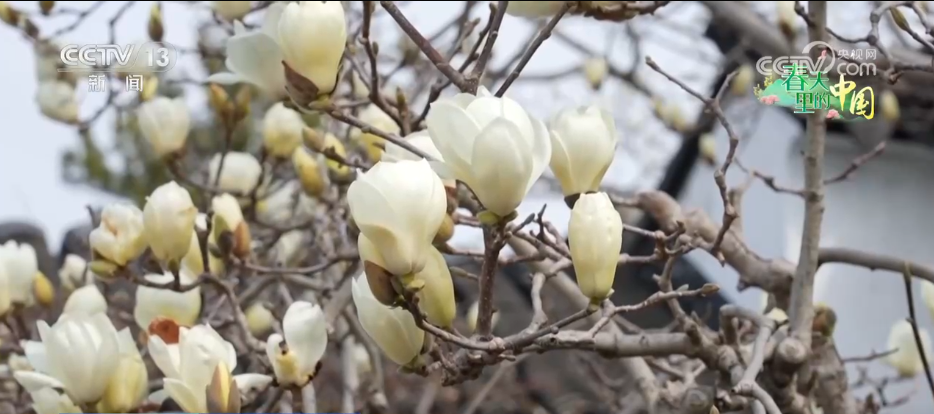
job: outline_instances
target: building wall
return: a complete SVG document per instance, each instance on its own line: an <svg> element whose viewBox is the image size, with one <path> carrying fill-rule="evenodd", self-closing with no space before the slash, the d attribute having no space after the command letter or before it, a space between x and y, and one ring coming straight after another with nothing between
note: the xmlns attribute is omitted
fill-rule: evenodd
<svg viewBox="0 0 934 414"><path fill-rule="evenodd" d="M889 141L885 153L861 167L849 180L826 187L826 208L822 231L822 246L853 248L900 257L934 266L934 222L930 219L934 206L934 151L926 147ZM815 288L815 299L834 307L839 317L834 337L843 358L863 355L885 350L889 330L894 321L908 317L903 281L898 274L836 264L822 267L818 273ZM758 181L748 192L743 204L745 236L752 249L766 257L780 257L795 261L799 254L804 202L796 196L777 194ZM764 110L758 124L748 128L734 125L745 138L739 156L745 165L775 176L780 184L803 189L802 141L803 129L785 112L769 108ZM690 257L736 302L752 308L761 306L762 294L758 289L736 292L737 274L730 269L724 269L706 253L696 252ZM704 209L716 220L722 213L721 201L712 177L713 169L699 165L692 174L691 185L681 201L686 205ZM827 140L825 177L831 177L846 169L854 158L866 152L867 148L858 148L844 136L832 133ZM909 414L934 411L922 376L911 381L888 387L887 398L891 401L915 390L909 403L888 412ZM922 301L919 284L915 282L914 287L919 323L922 328L934 330L934 320ZM893 376L895 372L880 362L866 364L872 377ZM745 176L736 168L728 176L730 185L740 184ZM723 132L717 134L719 155L725 154L728 140ZM745 119L737 113L750 112L751 106L732 111L731 119ZM849 369L851 384L859 377L856 365Z"/></svg>

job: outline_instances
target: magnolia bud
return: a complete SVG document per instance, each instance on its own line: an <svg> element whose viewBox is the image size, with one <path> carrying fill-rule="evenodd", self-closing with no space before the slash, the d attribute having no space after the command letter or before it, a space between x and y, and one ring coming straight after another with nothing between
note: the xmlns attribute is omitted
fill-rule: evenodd
<svg viewBox="0 0 934 414"><path fill-rule="evenodd" d="M260 337L271 330L276 320L271 311L260 303L255 303L246 309L245 314L248 328L253 336Z"/></svg>
<svg viewBox="0 0 934 414"><path fill-rule="evenodd" d="M137 118L140 131L158 157L164 157L181 150L184 146L191 128L191 119L187 105L183 97L171 98L160 96L144 102L137 110Z"/></svg>
<svg viewBox="0 0 934 414"><path fill-rule="evenodd" d="M55 299L55 290L50 280L42 273L38 272L33 280L33 287L35 296L38 303L43 306L47 307L51 306Z"/></svg>
<svg viewBox="0 0 934 414"><path fill-rule="evenodd" d="M208 87L208 93L209 103L220 120L228 120L230 114L232 110L232 106L229 95L223 87L212 82Z"/></svg>
<svg viewBox="0 0 934 414"><path fill-rule="evenodd" d="M305 124L300 114L281 103L278 103L269 108L264 117L263 126L264 147L268 154L280 158L286 158L292 156L296 148L302 143L303 131Z"/></svg>
<svg viewBox="0 0 934 414"><path fill-rule="evenodd" d="M148 24L148 32L150 39L156 42L161 42L164 36L164 31L162 11L158 1L152 5L150 12L150 16Z"/></svg>
<svg viewBox="0 0 934 414"><path fill-rule="evenodd" d="M418 45L406 33L402 33L397 44L398 51L402 57L403 62L410 64L417 60L422 52Z"/></svg>
<svg viewBox="0 0 934 414"><path fill-rule="evenodd" d="M615 155L618 138L615 122L609 112L602 108L594 105L563 110L550 120L550 136L552 149L550 164L565 197L598 190L601 182Z"/></svg>
<svg viewBox="0 0 934 414"><path fill-rule="evenodd" d="M71 292L78 288L93 282L94 276L88 269L88 264L86 260L80 256L73 254L67 254L59 272L59 278L62 288L67 292Z"/></svg>
<svg viewBox="0 0 934 414"><path fill-rule="evenodd" d="M169 264L170 269L177 270L178 265L188 252L196 218L198 212L187 190L186 190L173 181L159 187L148 197L143 211L145 232L154 256L158 259Z"/></svg>
<svg viewBox="0 0 934 414"><path fill-rule="evenodd" d="M886 357L886 362L896 370L898 374L905 378L913 377L917 375L925 369L911 323L906 320L899 320L892 326L888 340L887 349L896 351ZM919 335L921 339L922 349L930 362L932 356L931 352L931 341L927 331L923 329L919 329Z"/></svg>
<svg viewBox="0 0 934 414"><path fill-rule="evenodd" d="M250 1L212 1L212 8L216 14L217 14L227 21L232 21L240 19L250 11L252 6Z"/></svg>
<svg viewBox="0 0 934 414"><path fill-rule="evenodd" d="M738 69L737 73L733 78L730 87L731 93L738 96L744 95L748 93L755 78L754 68L748 64L744 64Z"/></svg>
<svg viewBox="0 0 934 414"><path fill-rule="evenodd" d="M894 92L890 89L885 89L880 95L879 102L883 119L889 122L896 123L900 118L900 107L898 99Z"/></svg>
<svg viewBox="0 0 934 414"><path fill-rule="evenodd" d="M303 147L299 147L295 149L292 158L292 162L297 176L306 194L313 197L318 197L322 195L327 188L327 183L321 167L315 156L310 153Z"/></svg>
<svg viewBox="0 0 934 414"><path fill-rule="evenodd" d="M386 113L380 108L374 104L369 104L359 115L360 120L366 124L386 133L397 135L401 132L399 125ZM384 139L376 135L370 133L366 133L355 127L351 132L351 137L356 141L358 145L365 149L368 157L374 163L381 159L383 148L385 144Z"/></svg>
<svg viewBox="0 0 934 414"><path fill-rule="evenodd" d="M934 317L934 283L925 280L921 282L921 291L923 302L925 306L928 310L933 319Z"/></svg>
<svg viewBox="0 0 934 414"><path fill-rule="evenodd" d="M602 57L594 57L586 60L583 65L583 69L585 77L590 85L595 90L599 89L609 73L609 68L607 60Z"/></svg>
<svg viewBox="0 0 934 414"><path fill-rule="evenodd" d="M582 293L591 299L592 304L597 305L611 294L622 244L623 223L619 213L615 208L606 193L582 194L573 207L568 227L568 241L577 279Z"/></svg>
<svg viewBox="0 0 934 414"><path fill-rule="evenodd" d="M832 338L837 321L837 317L835 312L832 308L825 304L815 304L814 309L815 314L812 323L812 331L820 334L827 338Z"/></svg>
<svg viewBox="0 0 934 414"><path fill-rule="evenodd" d="M433 243L438 244L443 244L450 240L453 237L455 229L455 224L453 220L450 215L446 215L444 220L443 220L433 241Z"/></svg>
<svg viewBox="0 0 934 414"><path fill-rule="evenodd" d="M352 87L354 98L362 99L369 97L370 91L368 86L356 71L352 71Z"/></svg>
<svg viewBox="0 0 934 414"><path fill-rule="evenodd" d="M155 96L158 91L159 87L159 78L154 76L147 76L143 83L142 91L140 91L139 98L141 102L145 102L150 100Z"/></svg>
<svg viewBox="0 0 934 414"><path fill-rule="evenodd" d="M305 80L312 83L317 94L328 94L333 91L336 85L347 40L347 26L344 9L340 2L304 2L300 3L289 3L282 12L277 29L279 42L286 67ZM287 79L291 88L298 86L289 76L287 70Z"/></svg>
<svg viewBox="0 0 934 414"><path fill-rule="evenodd" d="M55 1L39 1L39 3L40 9L43 15L49 15L50 13L53 9L55 5Z"/></svg>
<svg viewBox="0 0 934 414"><path fill-rule="evenodd" d="M0 20L12 26L16 26L18 23L20 15L20 12L14 8L10 6L8 2L4 1L0 1Z"/></svg>
<svg viewBox="0 0 934 414"><path fill-rule="evenodd" d="M248 223L244 220L241 208L237 199L229 194L224 194L214 197L212 201L212 210L214 210L212 231L214 234L214 239L219 241L224 237L225 232L230 232L233 244L231 252L238 257L243 258L248 257L250 253L252 240Z"/></svg>
<svg viewBox="0 0 934 414"><path fill-rule="evenodd" d="M63 309L63 314L78 315L92 315L98 313L105 313L107 309L107 302L103 295L95 285L89 284L74 291L67 299Z"/></svg>
<svg viewBox="0 0 934 414"><path fill-rule="evenodd" d="M327 152L331 152L341 158L346 159L347 155L347 151L343 144L334 134L327 132L323 136L310 128L305 128L303 136L306 144L316 152L327 154ZM342 180L350 178L354 171L348 166L332 159L326 159L325 164L333 177Z"/></svg>
<svg viewBox="0 0 934 414"><path fill-rule="evenodd" d="M698 144L701 156L704 161L711 165L716 165L718 161L717 159L716 146L716 140L710 133L706 133L701 136Z"/></svg>
<svg viewBox="0 0 934 414"><path fill-rule="evenodd" d="M467 313L466 318L470 332L475 332L479 313L479 301L472 304ZM492 314L491 327L495 328L499 320L499 314L497 309L494 309Z"/></svg>
<svg viewBox="0 0 934 414"><path fill-rule="evenodd" d="M129 329L124 329L118 333L118 355L114 355L117 361L103 396L97 407L97 411L111 413L123 413L134 412L145 400L148 395L148 371L145 363L141 356L131 335Z"/></svg>
<svg viewBox="0 0 934 414"><path fill-rule="evenodd" d="M212 378L205 392L207 412L216 413L239 413L241 403L239 389L234 381L229 368L225 361L220 360L215 367Z"/></svg>
<svg viewBox="0 0 934 414"><path fill-rule="evenodd" d="M896 7L892 7L888 9L890 13L896 26L907 33L912 33L912 30L904 14Z"/></svg>

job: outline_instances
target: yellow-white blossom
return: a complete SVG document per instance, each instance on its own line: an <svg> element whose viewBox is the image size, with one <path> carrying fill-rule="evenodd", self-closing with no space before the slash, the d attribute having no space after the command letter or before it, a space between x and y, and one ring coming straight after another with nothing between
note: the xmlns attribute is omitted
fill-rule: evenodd
<svg viewBox="0 0 934 414"><path fill-rule="evenodd" d="M598 190L605 174L614 158L618 139L615 123L610 113L603 108L593 105L560 111L551 121L550 126L552 150L550 164L565 196Z"/></svg>
<svg viewBox="0 0 934 414"><path fill-rule="evenodd" d="M300 114L294 110L288 108L281 102L275 104L268 109L263 119L263 132L264 146L267 153L275 157L284 158L290 157L298 146L302 143L303 131L305 124Z"/></svg>
<svg viewBox="0 0 934 414"><path fill-rule="evenodd" d="M35 302L34 282L39 271L36 253L33 247L26 243L17 243L13 239L0 246L0 265L4 268L9 287L9 297L12 304L31 305Z"/></svg>
<svg viewBox="0 0 934 414"><path fill-rule="evenodd" d="M283 335L276 333L269 336L266 345L266 352L274 371L277 380L280 385L304 386L315 375L318 363L327 348L327 323L320 307L305 301L295 301L287 310L282 323ZM287 349L281 348L284 340Z"/></svg>
<svg viewBox="0 0 934 414"><path fill-rule="evenodd" d="M211 160L208 167L209 177L209 181L212 185L216 182L218 183L217 187L222 191L238 194L238 196L245 196L255 189L260 180L262 175L262 167L258 160L251 154L243 152L228 152L225 157L221 154L216 154ZM224 159L219 181L217 179L222 157Z"/></svg>
<svg viewBox="0 0 934 414"><path fill-rule="evenodd" d="M465 183L473 190L486 210L504 219L514 212L548 165L552 150L548 132L543 123L530 115L517 102L505 97L494 97L485 87L480 87L476 96L464 93L432 103L426 120L429 133L437 148L444 158L444 171L441 175L455 178Z"/></svg>
<svg viewBox="0 0 934 414"><path fill-rule="evenodd" d="M621 218L606 193L582 194L573 207L568 227L568 241L578 284L583 294L591 299L592 304L598 304L611 293L622 243L623 224Z"/></svg>
<svg viewBox="0 0 934 414"><path fill-rule="evenodd" d="M351 214L360 232L374 244L381 257L387 271L398 276L419 272L424 268L429 257L428 250L446 214L447 200L443 184L426 160L416 161L402 161L391 163L379 162L350 185L347 197Z"/></svg>
<svg viewBox="0 0 934 414"><path fill-rule="evenodd" d="M246 15L251 9L252 5L250 1L212 1L212 10L227 21L232 21L240 19Z"/></svg>
<svg viewBox="0 0 934 414"><path fill-rule="evenodd" d="M184 97L170 98L163 96L159 96L141 104L137 111L137 117L140 131L158 157L163 157L181 150L185 145L191 126L191 120L188 108Z"/></svg>
<svg viewBox="0 0 934 414"><path fill-rule="evenodd" d="M127 204L112 204L105 207L102 212L100 225L90 233L89 240L92 251L95 255L119 266L123 266L138 257L145 250L148 245L146 238L143 213L137 207Z"/></svg>
<svg viewBox="0 0 934 414"><path fill-rule="evenodd" d="M54 120L70 124L78 122L79 110L79 105L76 99L74 88L71 84L63 81L53 80L55 81L48 81L40 82L37 89L36 101L42 114Z"/></svg>
<svg viewBox="0 0 934 414"><path fill-rule="evenodd" d="M436 147L427 130L421 130L408 135L401 140L420 150L438 161L430 162L433 165L439 162L443 163L443 157ZM418 161L423 158L400 146L385 140L385 147L380 159L386 162L396 162L402 160ZM457 181L449 177L441 177L443 184L447 187L454 187Z"/></svg>
<svg viewBox="0 0 934 414"><path fill-rule="evenodd" d="M79 255L73 254L67 254L59 271L59 279L62 286L68 293L78 288L94 282L94 278L93 274L88 268L87 261Z"/></svg>
<svg viewBox="0 0 934 414"><path fill-rule="evenodd" d="M415 362L421 351L424 341L425 333L415 324L415 320L409 312L401 308L390 308L377 300L371 291L365 275L359 275L352 280L352 297L357 310L359 320L364 330L388 357L397 364L405 366Z"/></svg>
<svg viewBox="0 0 934 414"><path fill-rule="evenodd" d="M181 326L191 326L196 322L201 310L201 302L200 287L195 287L182 292L176 292L170 289L157 288L140 285L136 291L136 303L134 309L134 318L140 329L147 331L152 321L159 317L171 319ZM170 271L163 274L150 274L144 277L146 281L160 285L174 282L174 276ZM192 285L196 280L190 273L184 269L179 273L180 286L184 287Z"/></svg>
<svg viewBox="0 0 934 414"><path fill-rule="evenodd" d="M375 104L370 104L361 111L358 117L363 122L379 130L390 134L397 135L402 131L399 125L385 112ZM379 161L383 152L382 148L388 141L376 135L370 133L366 133L357 128L353 128L350 135L352 139L365 149L370 160L374 162Z"/></svg>
<svg viewBox="0 0 934 414"><path fill-rule="evenodd" d="M156 188L147 199L143 212L145 232L154 256L165 263L178 263L184 258L190 247L190 241L198 211L194 204L188 191L173 181Z"/></svg>
<svg viewBox="0 0 934 414"><path fill-rule="evenodd" d="M63 314L73 314L92 315L98 313L106 313L107 307L107 302L100 290L92 283L77 289L67 299L63 309Z"/></svg>
<svg viewBox="0 0 934 414"><path fill-rule="evenodd" d="M886 357L885 361L903 377L913 377L922 372L925 368L921 358L921 353L917 345L911 323L903 319L895 323L891 329L888 340L888 350L897 350ZM924 352L929 362L933 356L931 352L931 341L927 331L923 329L919 329L919 334Z"/></svg>

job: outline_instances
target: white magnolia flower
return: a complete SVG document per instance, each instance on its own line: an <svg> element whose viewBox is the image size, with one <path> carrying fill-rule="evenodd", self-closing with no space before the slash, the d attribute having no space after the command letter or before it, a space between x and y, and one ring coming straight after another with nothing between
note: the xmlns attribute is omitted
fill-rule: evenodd
<svg viewBox="0 0 934 414"><path fill-rule="evenodd" d="M600 87L606 78L609 72L609 66L607 60L602 57L594 57L586 60L583 65L583 71L586 79L593 89L597 89Z"/></svg>
<svg viewBox="0 0 934 414"><path fill-rule="evenodd" d="M606 193L582 194L573 208L568 228L568 241L578 283L582 293L591 299L592 303L597 304L608 296L612 290L622 243L623 224L621 218Z"/></svg>
<svg viewBox="0 0 934 414"><path fill-rule="evenodd" d="M11 240L0 246L0 266L4 267L9 286L9 297L13 304L29 305L34 303L35 297L33 287L38 271L38 264L35 250L31 245Z"/></svg>
<svg viewBox="0 0 934 414"><path fill-rule="evenodd" d="M180 150L184 147L191 127L191 118L184 97L170 98L163 96L159 96L141 104L137 110L137 116L140 132L150 145L158 157L162 157Z"/></svg>
<svg viewBox="0 0 934 414"><path fill-rule="evenodd" d="M211 160L209 164L209 181L213 186L213 183L218 182L218 189L225 192L235 193L239 196L244 196L250 193L260 181L262 173L262 167L258 160L251 154L243 152L229 152L224 159L219 182L217 181L218 169L221 165L222 154L216 154Z"/></svg>
<svg viewBox="0 0 934 414"><path fill-rule="evenodd" d="M110 204L102 212L100 225L90 233L89 241L94 254L115 264L123 266L143 253L148 245L145 232L143 213L137 207L127 204Z"/></svg>
<svg viewBox="0 0 934 414"><path fill-rule="evenodd" d="M283 335L277 334L270 335L266 344L266 352L274 371L279 384L286 385L304 386L315 375L318 362L324 354L327 346L327 323L320 307L304 301L297 301L290 305L283 318ZM283 340L288 348L283 350L282 345Z"/></svg>
<svg viewBox="0 0 934 414"><path fill-rule="evenodd" d="M882 115L883 119L889 122L897 122L900 118L900 106L897 95L890 89L886 89L879 94L879 102L878 106Z"/></svg>
<svg viewBox="0 0 934 414"><path fill-rule="evenodd" d="M78 122L79 110L79 105L75 96L74 87L70 84L63 81L54 80L40 82L37 89L36 101L42 114L54 120L66 123L74 123Z"/></svg>
<svg viewBox="0 0 934 414"><path fill-rule="evenodd" d="M230 71L212 75L207 81L225 84L246 82L254 84L271 96L283 96L286 92L285 87L286 83L282 61L286 62L296 72L314 83L321 92L331 92L335 87L346 42L346 25L343 7L340 2L330 1L315 2L310 1L299 4L275 3L267 9L261 31L248 32L240 22L234 22L234 36L228 39L226 67Z"/></svg>
<svg viewBox="0 0 934 414"><path fill-rule="evenodd" d="M363 122L379 130L390 134L397 135L401 132L401 128L391 117L375 104L370 104L360 112L359 119ZM368 157L374 162L379 161L383 151L382 146L389 142L376 135L362 132L359 128L351 128L350 137L366 150Z"/></svg>
<svg viewBox="0 0 934 414"><path fill-rule="evenodd" d="M450 328L456 315L456 304L453 283L449 268L442 254L434 246L429 246L426 251L427 259L425 267L420 271L414 274L415 279L423 281L424 285L418 293L420 311L424 312L428 321L437 326L444 328ZM365 235L361 234L358 239L360 255L363 260L372 262L384 268L386 267L375 246Z"/></svg>
<svg viewBox="0 0 934 414"><path fill-rule="evenodd" d="M347 39L347 27L343 5L338 1L306 1L297 3L289 3L282 13L278 25L278 43L282 49L284 60L294 71L313 82L321 92L331 92L335 87Z"/></svg>
<svg viewBox="0 0 934 414"><path fill-rule="evenodd" d="M313 154L304 147L296 147L292 155L292 163L298 180L301 184L305 194L316 197L322 195L327 189L327 177L320 161L318 160L324 157L320 154Z"/></svg>
<svg viewBox="0 0 934 414"><path fill-rule="evenodd" d="M426 129L412 133L402 139L404 141L437 160L431 164L433 165L439 162L443 163L443 156L438 150ZM411 152L396 144L386 141L384 150L380 160L387 162L396 162L402 160L406 160L417 161L423 158ZM441 177L443 182L446 187L452 187L456 185L456 180L448 177Z"/></svg>
<svg viewBox="0 0 934 414"><path fill-rule="evenodd" d="M537 18L550 16L558 13L566 2L564 1L514 1L508 3L506 11L507 14L518 17Z"/></svg>
<svg viewBox="0 0 934 414"><path fill-rule="evenodd" d="M227 21L238 20L245 16L251 9L252 7L251 1L212 1L212 10Z"/></svg>
<svg viewBox="0 0 934 414"><path fill-rule="evenodd" d="M111 377L103 397L97 408L103 412L119 413L131 412L138 408L148 395L148 371L131 333L128 327L118 332L118 352L115 356L118 360L114 373Z"/></svg>
<svg viewBox="0 0 934 414"><path fill-rule="evenodd" d="M196 322L201 310L201 302L200 287L195 287L184 292L176 292L169 289L152 288L140 285L136 291L136 302L134 310L134 317L137 324L142 330L147 331L152 321L159 317L172 319L181 326L191 326ZM166 284L174 281L174 277L170 271L163 274L149 274L144 278L151 283ZM179 273L181 286L183 287L193 284L196 280L185 268Z"/></svg>
<svg viewBox="0 0 934 414"><path fill-rule="evenodd" d="M285 158L292 156L294 150L302 144L303 134L303 130L306 126L300 114L294 110L288 108L281 102L275 104L268 109L263 120L263 130L264 146L267 152L274 157Z"/></svg>
<svg viewBox="0 0 934 414"><path fill-rule="evenodd" d="M37 414L82 413L81 409L65 394L48 387L44 387L29 393L33 402L32 406Z"/></svg>
<svg viewBox="0 0 934 414"><path fill-rule="evenodd" d="M389 308L378 301L373 295L365 276L362 274L352 280L352 295L358 314L359 321L364 330L377 344L388 357L399 365L408 365L416 360L422 349L425 334L415 323L414 319L409 312L401 308Z"/></svg>
<svg viewBox="0 0 934 414"><path fill-rule="evenodd" d="M159 186L148 198L143 210L145 232L154 256L165 262L180 262L188 252L198 210L194 205L189 192L174 181Z"/></svg>
<svg viewBox="0 0 934 414"><path fill-rule="evenodd" d="M592 191L597 191L606 172L613 160L618 139L614 120L609 112L596 106L588 106L561 111L550 121L550 126L552 149L550 165L566 196Z"/></svg>
<svg viewBox="0 0 934 414"><path fill-rule="evenodd" d="M95 284L89 284L74 291L67 299L63 309L63 314L69 314L92 315L98 313L106 313L107 307L107 301Z"/></svg>
<svg viewBox="0 0 934 414"><path fill-rule="evenodd" d="M59 279L62 286L65 290L69 292L73 291L77 288L93 283L94 277L93 273L88 268L87 261L79 255L71 254L67 254L65 258L62 266L59 271Z"/></svg>
<svg viewBox="0 0 934 414"><path fill-rule="evenodd" d="M548 132L542 122L532 117L516 102L508 98L496 98L486 88L480 87L477 96L461 93L452 98L433 102L427 117L427 125L430 136L444 158L444 176L455 178L469 185L486 209L500 217L505 217L514 212L547 166L551 157L551 144Z"/></svg>
<svg viewBox="0 0 934 414"><path fill-rule="evenodd" d="M201 413L208 412L205 391L210 384L216 368L221 364L231 372L237 367L236 353L232 344L222 338L214 329L207 325L197 325L191 328L180 327L179 342L175 344L167 344L160 336L152 336L148 343L149 352L154 362L164 376L163 383L166 394L179 404L184 411L191 413ZM271 383L272 377L258 374L242 374L232 377L239 388L256 386L260 382Z"/></svg>
<svg viewBox="0 0 934 414"><path fill-rule="evenodd" d="M922 372L925 368L921 358L921 354L917 345L911 323L906 320L900 320L892 325L887 345L889 350L897 349L898 350L886 357L886 362L892 367L903 377L913 377ZM919 329L919 334L925 354L930 362L934 354L931 353L931 341L927 331L923 329Z"/></svg>
<svg viewBox="0 0 934 414"><path fill-rule="evenodd" d="M374 244L380 255L387 271L400 276L419 272L424 268L429 257L428 250L446 214L447 199L443 185L426 160L389 163L379 162L350 185L347 196L351 214L360 232Z"/></svg>
<svg viewBox="0 0 934 414"><path fill-rule="evenodd" d="M92 315L65 314L52 326L41 320L37 322L41 342L29 341L25 345L26 356L35 371L20 371L13 373L16 379L29 393L34 393L44 388L64 389L71 401L77 404L94 403L101 399L119 359L113 357L118 353L117 331L104 313L97 313Z"/></svg>

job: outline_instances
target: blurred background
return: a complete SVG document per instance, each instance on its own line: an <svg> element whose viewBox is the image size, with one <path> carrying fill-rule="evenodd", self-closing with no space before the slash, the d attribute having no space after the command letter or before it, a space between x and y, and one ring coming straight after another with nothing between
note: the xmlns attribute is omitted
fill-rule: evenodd
<svg viewBox="0 0 934 414"><path fill-rule="evenodd" d="M777 24L777 2L672 2L653 14L621 23L566 17L535 55L508 94L537 116L545 119L566 106L600 104L612 111L622 140L604 184L621 195L647 189L661 189L677 197L684 207L704 210L718 223L723 206L713 178L713 160L721 162L728 147L726 134L702 112L700 103L643 63L649 55L659 66L701 93L710 94L718 90L726 74L765 55L779 55L782 50L800 51L807 38L803 19L796 22L796 36L783 35ZM117 199L138 199L156 184L145 179L148 169L138 170L140 152L125 142L137 139L119 127L118 110L107 109L86 135L41 115L36 102L38 66L33 47L15 28L1 25L0 42L0 222L25 222L41 228L51 257L58 255L67 231L88 222L87 206L98 207ZM886 140L886 149L845 181L828 186L821 246L858 248L934 265L934 181L934 129L934 76L906 76L893 87L901 108L899 119L890 122L880 118L860 125L831 123L825 174L830 177L844 171L852 160ZM843 359L883 351L891 323L908 316L900 275L829 264L819 270L814 299L834 307L839 319L834 336ZM790 110L760 105L751 86L763 81L761 73L750 86L727 94L722 104L742 140L737 157L745 167L770 175L784 187L803 188L801 154L804 119ZM797 260L803 217L803 201L797 196L777 193L756 179L743 198L743 230L749 246L762 257ZM60 37L62 43L106 43L112 29L121 43L146 41L146 21L152 2L59 2L71 10L95 10ZM222 50L228 31L216 25L206 2L162 2L166 40L183 51ZM707 280L721 285L721 296L686 305L698 312L727 302L762 310L763 294L758 289L737 290L737 274L702 251L689 254L676 275L676 284L701 285ZM199 82L223 64L185 52L165 82L188 99L190 108L207 108L207 98ZM503 73L536 32L539 22L506 15L490 67ZM397 2L422 33L436 33L464 10L465 2ZM828 26L841 36L862 37L870 30L869 15L878 2L830 2ZM520 208L520 217L546 208L545 216L564 232L569 214L559 191L546 176ZM913 399L888 412L911 413L934 412L925 384L911 380L886 388L886 398L893 401L912 393ZM635 302L651 293L651 268L621 269L616 290L622 301ZM402 53L402 34L384 13L376 13L375 30L389 69ZM890 19L883 19L880 33L884 43L898 56L930 61L920 46L895 29ZM34 20L44 34L71 28L77 15L38 16L38 2L13 1L10 5L37 15ZM79 84L80 114L84 120L105 105L109 93L90 92ZM876 362L850 365L850 383L858 382L864 368L876 378L894 375L894 371ZM455 234L454 246L465 249L483 248L480 233L464 227ZM590 82L584 70L586 62L605 58L610 72L602 82ZM194 114L195 136L211 135L213 117L206 111ZM661 327L669 322L661 310L634 316L643 327ZM920 289L915 289L921 327L932 330L934 321L921 304ZM388 87L412 87L415 71L397 75ZM735 166L727 176L730 187L744 184L748 175ZM475 2L471 16L487 18L486 2ZM637 253L647 242L630 236L626 248ZM629 223L652 229L654 222L633 215ZM500 293L503 310L518 299ZM874 391L871 386L857 389L859 396ZM453 32L438 39L450 43ZM258 141L247 141L246 148L255 148ZM117 12L123 17L110 24Z"/></svg>

